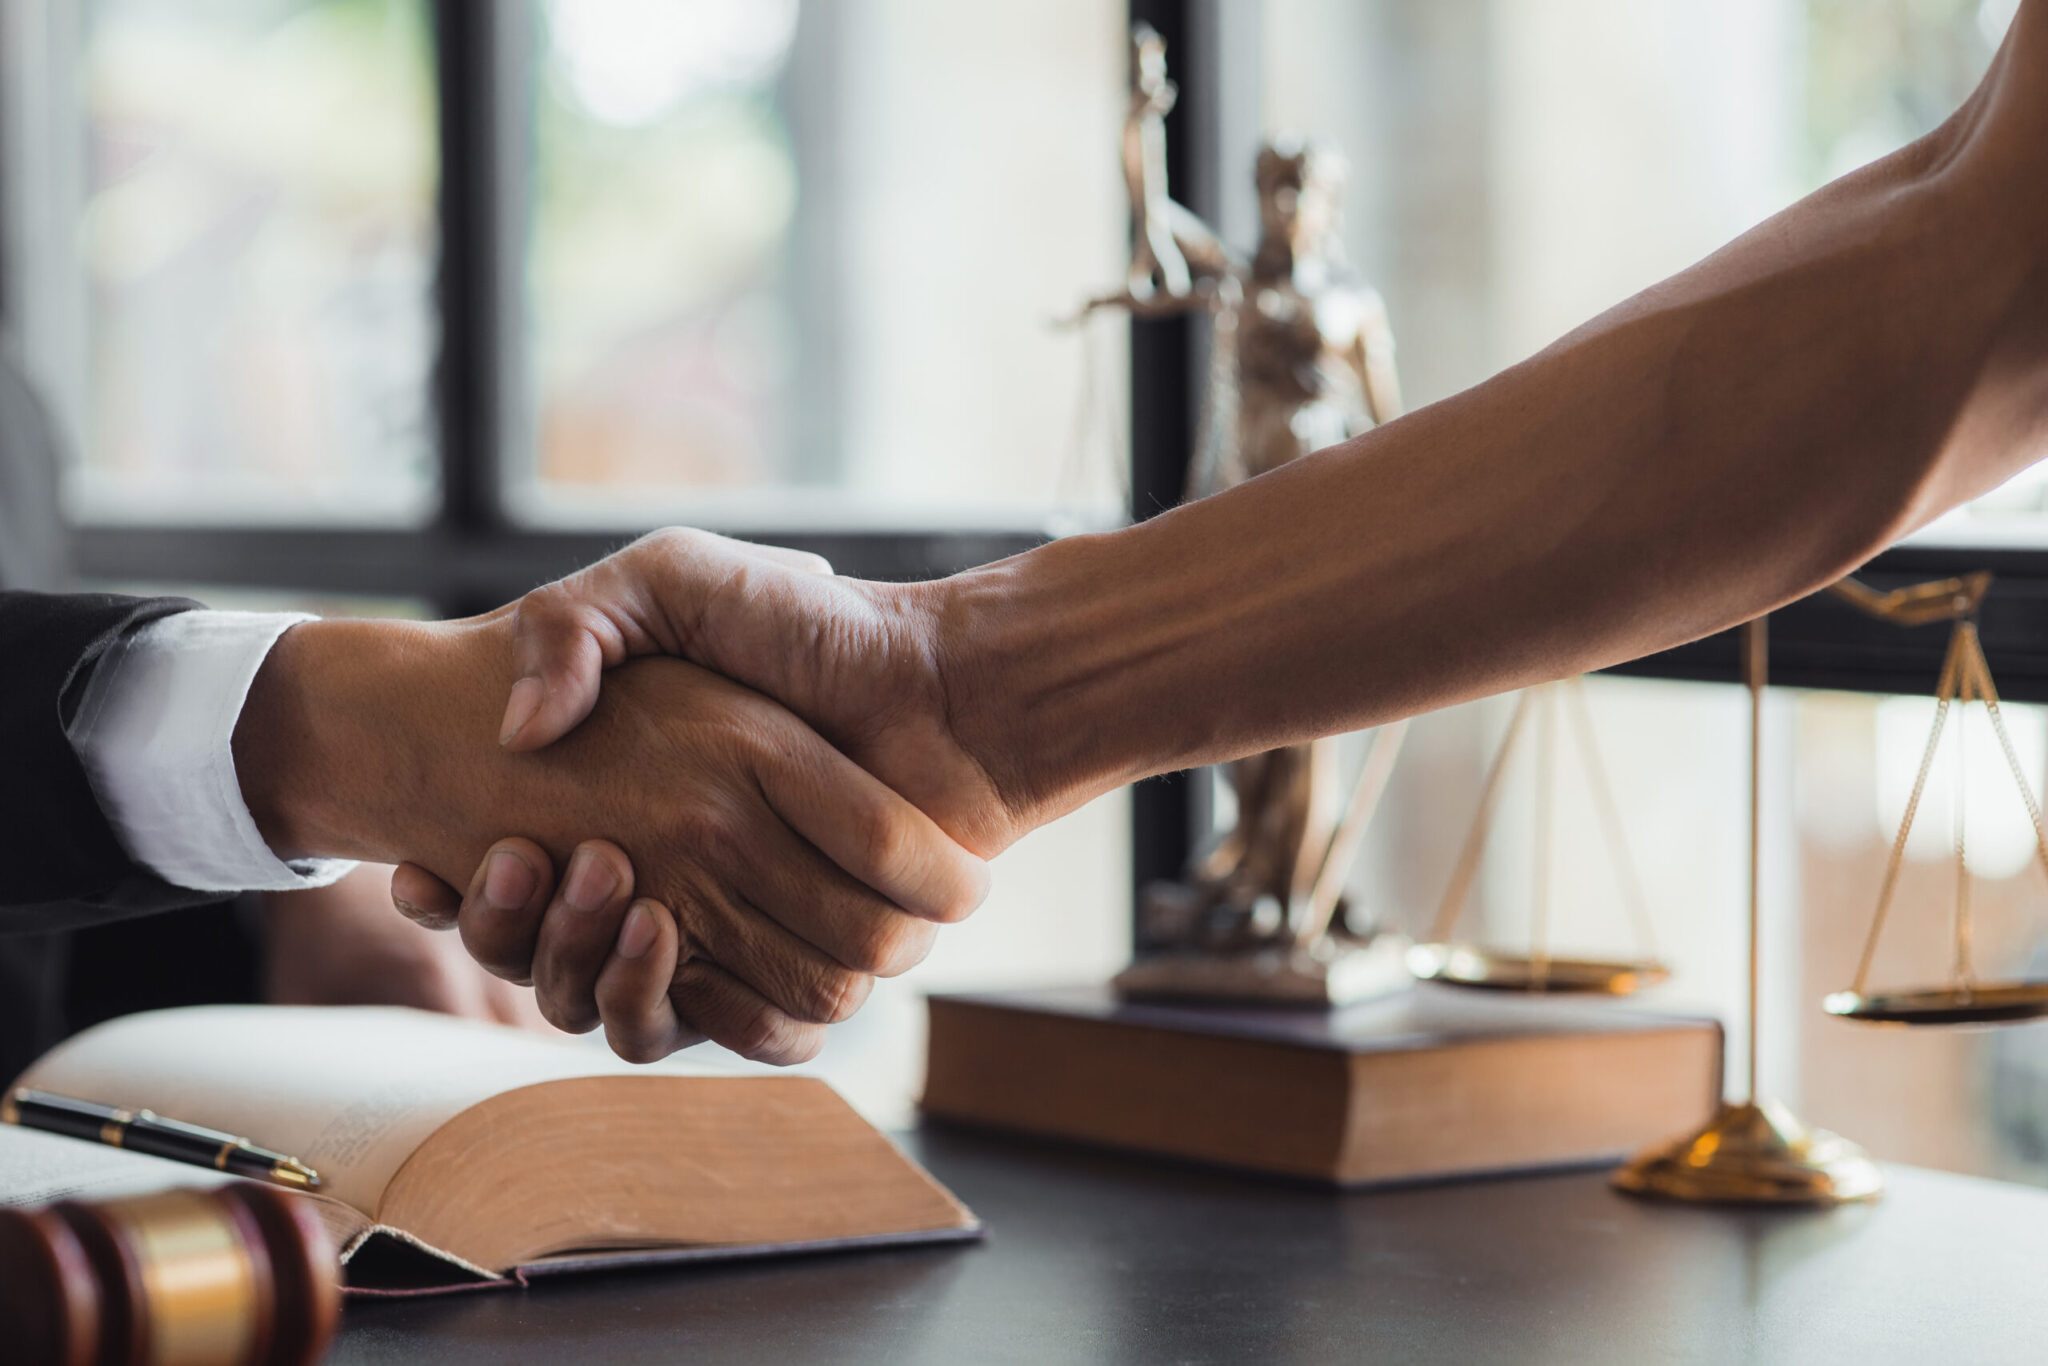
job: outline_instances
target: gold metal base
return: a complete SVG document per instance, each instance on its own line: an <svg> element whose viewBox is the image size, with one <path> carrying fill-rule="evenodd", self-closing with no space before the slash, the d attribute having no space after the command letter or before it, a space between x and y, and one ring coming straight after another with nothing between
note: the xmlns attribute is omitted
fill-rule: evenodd
<svg viewBox="0 0 2048 1366"><path fill-rule="evenodd" d="M1853 991L1834 992L1823 999L1823 1007L1829 1014L1856 1021L1914 1026L1958 1026L2015 1022L2048 1016L2048 981L2014 981L1906 989L1864 994Z"/></svg>
<svg viewBox="0 0 2048 1366"><path fill-rule="evenodd" d="M1655 961L1602 960L1554 957L1540 958L1504 953L1477 945L1454 943L1417 943L1408 953L1408 969L1419 979L1466 988L1545 993L1625 996L1666 981L1669 975L1668 967Z"/></svg>
<svg viewBox="0 0 2048 1366"><path fill-rule="evenodd" d="M1643 1197L1696 1203L1820 1207L1878 1198L1884 1184L1878 1166L1856 1145L1825 1130L1809 1129L1779 1103L1723 1103L1704 1128L1642 1153L1614 1173L1610 1183L1621 1192Z"/></svg>
<svg viewBox="0 0 2048 1366"><path fill-rule="evenodd" d="M1414 984L1404 961L1409 942L1405 936L1382 933L1365 942L1324 938L1307 947L1275 946L1239 952L1168 951L1138 960L1113 979L1113 988L1125 999L1298 1006L1312 1008L1337 1008L1408 989Z"/></svg>

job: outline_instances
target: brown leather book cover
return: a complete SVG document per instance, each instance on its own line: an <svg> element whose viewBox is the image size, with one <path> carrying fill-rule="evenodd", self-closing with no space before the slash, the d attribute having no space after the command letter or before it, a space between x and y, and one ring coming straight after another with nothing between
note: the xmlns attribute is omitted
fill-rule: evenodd
<svg viewBox="0 0 2048 1366"><path fill-rule="evenodd" d="M1722 1032L1716 1021L1595 1002L1483 995L1421 985L1412 991L1338 1011L1123 1003L1103 987L934 997L924 1110L935 1118L1347 1185L1431 1179L1606 1163L1698 1122L1721 1096Z"/></svg>

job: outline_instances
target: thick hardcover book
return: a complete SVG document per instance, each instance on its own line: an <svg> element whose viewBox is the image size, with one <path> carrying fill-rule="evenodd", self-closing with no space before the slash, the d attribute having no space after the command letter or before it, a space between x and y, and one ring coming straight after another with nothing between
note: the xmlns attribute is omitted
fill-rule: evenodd
<svg viewBox="0 0 2048 1366"><path fill-rule="evenodd" d="M1433 1179L1607 1163L1698 1123L1721 1097L1722 1030L1715 1020L1655 1014L1615 1004L1497 996L1420 985L1396 996L1336 1011L1123 1003L1103 987L932 997L925 1113L947 1120L1346 1185Z"/></svg>
<svg viewBox="0 0 2048 1366"><path fill-rule="evenodd" d="M974 1215L820 1080L666 1065L634 1070L591 1045L403 1009L221 1006L150 1012L112 1021L67 1041L28 1069L19 1085L217 1128L306 1161L323 1179L311 1200L336 1239L350 1289L419 1292L627 1265L698 1261L977 1237ZM63 1137L0 1126L0 1204L121 1195L231 1180L210 1170Z"/></svg>

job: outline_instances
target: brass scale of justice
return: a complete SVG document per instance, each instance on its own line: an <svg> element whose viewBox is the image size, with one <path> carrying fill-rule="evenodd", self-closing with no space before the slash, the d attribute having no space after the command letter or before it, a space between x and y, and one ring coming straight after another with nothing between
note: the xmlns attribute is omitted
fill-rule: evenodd
<svg viewBox="0 0 2048 1366"><path fill-rule="evenodd" d="M1623 997L1666 980L1670 970L1657 958L1642 888L1629 856L1579 678L1522 692L1481 789L1478 810L1427 938L1410 949L1409 965L1417 977L1457 988ZM1879 593L1851 577L1827 589L1868 615L1903 626L1953 623L1936 690L1933 726L1890 853L1852 987L1825 997L1823 1009L1844 1019L1905 1026L1997 1025L2048 1017L2048 980L1982 981L1974 973L1965 831L1962 721L1956 738L1954 959L1948 981L1932 986L1875 992L1867 984L1879 940L1891 910L1908 840L1951 713L1973 701L1982 705L2033 827L2039 864L2048 874L2048 830L2000 713L1998 695L1978 636L1977 615L1993 576L1979 573ZM1750 697L1746 1100L1723 1103L1700 1128L1647 1151L1616 1171L1612 1184L1630 1194L1693 1202L1810 1206L1873 1199L1883 1189L1879 1169L1857 1146L1826 1131L1808 1128L1779 1103L1759 1096L1757 1085L1761 803L1760 752L1767 669L1767 617L1742 627L1743 674ZM1591 793L1638 938L1640 957L1628 959L1559 958L1548 953L1550 813L1560 698L1567 702ZM1533 718L1536 723L1538 800L1534 815L1535 857L1531 946L1526 953L1454 939L1452 932L1476 874L1509 760Z"/></svg>

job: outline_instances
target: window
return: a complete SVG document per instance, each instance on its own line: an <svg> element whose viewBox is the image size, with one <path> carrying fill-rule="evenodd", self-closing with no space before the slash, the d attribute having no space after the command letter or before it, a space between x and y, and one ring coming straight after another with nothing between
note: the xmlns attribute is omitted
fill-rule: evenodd
<svg viewBox="0 0 2048 1366"><path fill-rule="evenodd" d="M62 403L77 457L69 487L80 514L96 519L271 520L292 515L375 522L421 520L431 492L435 134L425 13L409 0L192 7L153 0L104 0L75 12L49 10L53 40L75 43L75 63L45 70L49 93L70 85L77 113L63 141L46 144L46 193L26 206L74 244L76 270L47 275L39 359Z"/></svg>
<svg viewBox="0 0 2048 1366"><path fill-rule="evenodd" d="M123 574L132 555L177 550L187 576L273 580L279 566L190 544L176 547L148 529L423 525L481 537L526 526L564 553L671 520L817 541L853 572L928 573L1030 544L1055 526L1113 521L1123 495L1122 344L1111 323L1082 335L1055 321L1122 268L1124 208L1116 158L1124 71L1122 6L1094 0L971 13L927 0L800 5L794 0L616 0L476 6L415 0L267 0L193 7L159 0L8 0L7 232L11 323L69 427L74 458L66 490L91 566ZM304 543L303 577L347 578L323 566L324 537ZM1024 196L1061 206L1054 227L1018 211ZM92 533L111 522L142 533L116 541Z"/></svg>
<svg viewBox="0 0 2048 1366"><path fill-rule="evenodd" d="M511 484L517 507L546 518L647 503L696 515L773 507L785 519L1042 520L1056 509L1099 517L1116 504L1121 476L1081 424L1090 387L1114 382L1077 336L1052 324L1092 282L1119 278L1126 234L1114 153L1122 115L1123 12L1097 0L999 8L900 3L798 6L793 0L717 0L681 5L558 0L534 10L530 237L526 257L532 461ZM1057 223L1023 210L1032 200L1061 206Z"/></svg>

